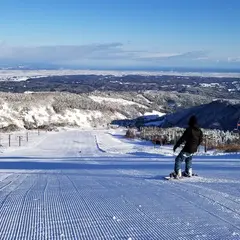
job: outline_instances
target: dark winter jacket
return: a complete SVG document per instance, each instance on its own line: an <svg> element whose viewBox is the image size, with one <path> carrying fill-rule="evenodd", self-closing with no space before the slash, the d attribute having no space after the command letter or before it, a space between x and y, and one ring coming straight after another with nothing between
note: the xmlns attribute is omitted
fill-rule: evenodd
<svg viewBox="0 0 240 240"><path fill-rule="evenodd" d="M182 150L183 152L192 153L190 154L197 152L198 147L201 143L203 139L203 134L200 128L196 125L192 126L189 126L185 131L174 147L174 150L180 146L181 144L185 142L185 145L183 149Z"/></svg>

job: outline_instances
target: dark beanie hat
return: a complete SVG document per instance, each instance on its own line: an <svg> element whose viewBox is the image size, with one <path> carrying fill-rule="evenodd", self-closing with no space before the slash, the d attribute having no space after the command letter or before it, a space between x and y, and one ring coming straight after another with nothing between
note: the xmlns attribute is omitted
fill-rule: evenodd
<svg viewBox="0 0 240 240"><path fill-rule="evenodd" d="M195 115L192 115L189 120L188 124L189 126L193 126L197 125L197 119Z"/></svg>

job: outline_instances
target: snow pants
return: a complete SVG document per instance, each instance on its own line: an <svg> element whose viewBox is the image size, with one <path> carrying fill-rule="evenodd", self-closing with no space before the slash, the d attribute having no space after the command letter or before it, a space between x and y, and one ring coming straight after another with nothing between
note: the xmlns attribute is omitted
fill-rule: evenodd
<svg viewBox="0 0 240 240"><path fill-rule="evenodd" d="M181 169L181 164L184 160L185 162L185 171L188 175L190 173L189 171L192 167L192 158L193 154L188 153L184 152L181 151L177 157L176 156L174 170L177 175Z"/></svg>

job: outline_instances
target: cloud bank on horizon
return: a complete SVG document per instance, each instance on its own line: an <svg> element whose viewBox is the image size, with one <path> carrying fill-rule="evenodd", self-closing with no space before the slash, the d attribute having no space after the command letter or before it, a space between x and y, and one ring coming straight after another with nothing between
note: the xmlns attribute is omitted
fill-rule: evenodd
<svg viewBox="0 0 240 240"><path fill-rule="evenodd" d="M231 57L218 59L213 57L209 52L205 51L173 52L163 52L143 50L130 50L126 48L124 44L116 42L116 43L97 44L75 45L38 46L10 46L4 43L0 44L0 63L39 63L52 64L64 66L92 67L97 66L122 67L126 66L147 67L155 67L162 66L168 67L172 66L177 67L197 67L201 66L205 67L210 66L216 67L217 66L221 67L226 66L233 67L237 67L240 62L240 57Z"/></svg>

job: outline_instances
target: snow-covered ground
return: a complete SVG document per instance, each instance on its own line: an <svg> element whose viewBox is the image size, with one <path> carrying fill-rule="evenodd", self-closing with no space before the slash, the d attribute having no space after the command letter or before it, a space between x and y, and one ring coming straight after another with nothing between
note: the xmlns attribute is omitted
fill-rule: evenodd
<svg viewBox="0 0 240 240"><path fill-rule="evenodd" d="M90 96L88 97L94 101L101 103L105 102L107 103L111 102L112 103L116 103L122 105L136 105L143 108L147 108L147 107L141 104L131 101L130 101L120 98L103 97L97 96Z"/></svg>
<svg viewBox="0 0 240 240"><path fill-rule="evenodd" d="M176 181L169 181L162 179L172 171L175 157L172 153L172 146L160 147L155 148L151 143L135 140L127 140L123 138L124 131L118 130L84 130L69 129L64 131L37 134L33 132L30 139L23 147L5 147L0 155L0 239L118 239L182 239L240 239L240 154L216 156L194 156L194 171L198 173L199 177Z"/></svg>
<svg viewBox="0 0 240 240"><path fill-rule="evenodd" d="M148 112L144 113L145 117L146 115L150 121L150 119L155 119L157 117L161 117L167 114L165 113L153 110L152 112Z"/></svg>

